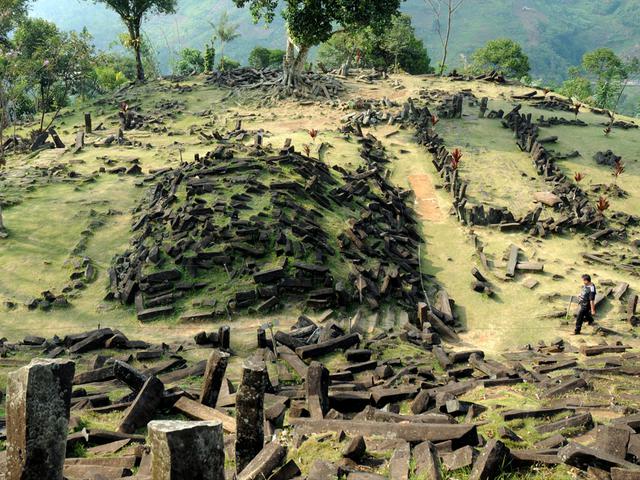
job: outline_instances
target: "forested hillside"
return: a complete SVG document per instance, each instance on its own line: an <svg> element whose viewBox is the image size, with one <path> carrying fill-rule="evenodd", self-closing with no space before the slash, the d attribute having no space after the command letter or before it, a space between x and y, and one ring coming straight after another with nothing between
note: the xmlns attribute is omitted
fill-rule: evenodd
<svg viewBox="0 0 640 480"><path fill-rule="evenodd" d="M466 0L455 20L449 65L453 67L464 64L464 58L488 40L499 37L510 37L522 44L531 60L532 76L555 81L562 79L568 66L578 64L584 52L600 47L610 47L620 54L640 53L640 1L630 0ZM228 55L244 62L253 46L282 47L284 43L284 29L279 17L270 28L252 22L248 11L237 9L230 0L214 1L180 0L177 15L152 18L146 25L146 32L153 41L163 68L167 71L176 53L186 47L200 48L210 39L212 31L209 21L214 21L222 11L228 10L232 19L240 24L241 38L228 46ZM95 38L96 45L101 48L107 48L123 29L116 15L87 0L36 0L31 15L48 18L64 29L82 29L85 25ZM403 9L411 15L419 37L425 41L432 58L439 58L440 44L434 29L433 14L424 0L407 0Z"/></svg>

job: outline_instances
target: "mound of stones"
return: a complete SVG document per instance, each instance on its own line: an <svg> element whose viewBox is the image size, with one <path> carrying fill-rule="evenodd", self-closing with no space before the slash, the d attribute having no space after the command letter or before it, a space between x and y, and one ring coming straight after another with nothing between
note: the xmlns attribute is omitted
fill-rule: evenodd
<svg viewBox="0 0 640 480"><path fill-rule="evenodd" d="M337 166L330 168L324 163L296 152L289 141L277 155L257 145L251 157L237 158L231 149L223 146L179 167L158 172L147 179L153 185L136 211L130 249L115 257L110 273L110 296L126 305L135 304L139 320L146 320L174 312L178 301L192 291L207 288L212 276L223 277L225 284L239 285L231 295L209 303L208 310L182 316L186 320L207 320L248 308L261 312L272 310L288 299L301 302L312 309L363 303L374 309L387 299L414 311L421 296L418 249L421 240L412 209L408 205L408 192L395 187L387 180L382 166L387 162L386 153L374 136L359 138L364 165L353 172ZM330 268L332 258L343 267Z"/></svg>
<svg viewBox="0 0 640 480"><path fill-rule="evenodd" d="M9 351L27 350L42 357L10 374L7 390L6 451L0 453L1 478L68 478L124 478L137 469L136 479L193 478L284 479L305 478L408 479L412 475L440 479L443 471L470 471L471 479L491 479L507 472L526 472L541 465L552 467L563 463L598 478L635 479L640 471L640 421L636 412L623 407L625 400L597 395L583 396L597 375L611 375L630 379L639 374L640 354L619 343L574 346L559 340L504 353L500 361L488 357L480 350L455 350L442 344L432 322L441 313L422 304L416 321L395 332L382 332L368 339L341 329L334 321L319 325L304 316L289 330L267 341L258 329L258 349L244 360L240 380L231 381L227 367L235 352L217 342L207 360L191 363L179 354L194 345L152 345L127 339L121 332L107 328L51 340L29 337ZM480 387L489 395L526 382L540 400L539 407L516 409L462 399ZM343 454L339 462L321 458L308 465L305 477L295 459L286 461L288 449L297 449L312 440L334 444ZM117 416L117 429L82 428L77 418L83 414ZM478 431L492 409L505 423L487 438ZM313 345L291 345L292 341L317 330L323 340ZM611 410L612 422L598 425L590 410ZM532 419L538 442L527 442L524 419ZM408 342L421 354L401 357L394 352ZM202 377L200 388L178 387L183 379ZM332 354L339 367L329 368L318 360ZM110 393L125 388L130 393L114 403ZM371 463L381 452L392 450L392 457ZM571 439L588 433L589 443ZM372 465L389 474L372 473ZM134 359L148 368L133 367ZM77 455L85 449L91 456Z"/></svg>
<svg viewBox="0 0 640 480"><path fill-rule="evenodd" d="M212 84L238 89L255 89L285 91L283 82L284 74L282 70L270 67L263 69L257 69L248 67L239 68L215 72L208 77L207 81ZM335 77L328 75L310 72L304 72L299 75L295 91L305 96L316 97L322 97L331 100L339 95L344 89L343 84Z"/></svg>
<svg viewBox="0 0 640 480"><path fill-rule="evenodd" d="M604 165L613 167L616 163L621 161L623 158L615 154L610 150L604 151L606 152L601 151L597 152L593 157L596 162L600 165Z"/></svg>

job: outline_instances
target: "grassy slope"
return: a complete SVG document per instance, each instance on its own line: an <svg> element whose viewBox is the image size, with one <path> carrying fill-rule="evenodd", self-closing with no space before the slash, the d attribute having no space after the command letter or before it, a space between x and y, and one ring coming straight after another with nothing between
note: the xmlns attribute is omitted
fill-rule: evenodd
<svg viewBox="0 0 640 480"><path fill-rule="evenodd" d="M78 155L48 151L32 159L11 157L7 171L10 177L3 194L23 201L5 211L5 221L12 235L0 245L0 276L12 280L0 283L0 300L11 299L23 302L47 289L61 291L80 256L71 254L92 219L92 209L99 216L110 210L114 211L88 240L85 253L98 266L98 278L72 300L72 309L28 312L22 306L12 311L0 306L1 333L13 339L38 330L47 335L93 327L98 323L157 338L187 337L203 326L179 327L172 318L146 325L136 323L132 310L104 301L107 268L114 254L125 249L129 239L130 211L143 193L131 178L102 174L96 182L79 184L56 178L41 180L28 190L17 186L26 168L70 163L73 169L85 175L96 171L108 157L126 165L127 159L139 158L144 171L178 162L180 151L185 159L214 148L187 134L191 126L223 129L237 118L245 117L244 128L268 130L267 142L277 146L290 136L297 147L308 142L308 128L320 128L320 140L332 145L325 159L330 164L358 166L357 143L335 132L343 111L325 106L288 104L280 107L256 108L255 101L232 98L220 105L224 91L202 85L200 79L183 82L197 87L184 93L167 83L153 84L127 95L127 100L146 113L153 112L160 99L184 102L185 110L167 123L171 136L132 131L126 136L154 145L148 151L130 147L88 148ZM627 280L634 287L634 279L613 269L585 264L579 253L592 247L584 240L570 235L543 240L529 238L522 234L506 234L487 229L475 229L495 267L488 275L496 286L497 298L489 299L470 291L468 270L478 263L468 232L449 216L450 198L437 188L439 180L425 151L414 143L409 130L384 139L393 127L383 126L373 130L396 159L391 163L392 179L404 187L414 187L426 179L426 190L418 201L430 202L434 210L424 219L424 268L445 286L457 303L460 316L469 330L464 340L494 352L523 343L552 338L569 330L561 321L536 318L538 314L565 307L568 295L577 293L576 275L584 270L594 272L597 279ZM475 108L466 107L463 121L443 121L437 126L451 147L458 146L464 151L462 174L471 180L470 194L486 203L503 204L520 213L531 207L531 193L546 188L532 169L530 159L516 148L513 137L494 120L477 120ZM614 209L637 213L640 172L634 147L640 132L616 130L610 138L605 138L599 125L603 118L588 114L582 114L591 127L555 127L547 133L560 135L559 151L581 150L583 157L561 162L568 173L579 170L586 174L586 185L609 181L609 170L596 165L591 156L596 150L611 148L625 158L627 170L619 182L630 194L627 199L612 201ZM492 97L490 108L507 108L511 102L505 100L513 89L484 84L460 84L431 78L399 77L407 89L394 91L387 82L372 85L350 84L350 95L376 99L384 95L401 101L425 87L444 89L471 88L477 94ZM541 284L532 292L520 285L526 275L518 275L515 281L505 281L502 254L510 242L522 247L525 258L546 262L546 273L537 276ZM85 106L66 113L59 130L67 144L71 142L84 110L93 111L96 124L103 120L107 128L102 137L115 130L114 107L102 105L98 107ZM252 318L233 322L237 336L252 344L254 328L262 319ZM626 326L613 321L619 306L609 305L603 311L612 327L625 331ZM286 323L295 319L295 309L274 316ZM541 298L555 293L560 294L551 303ZM214 110L207 116L194 115L210 107ZM535 116L551 114L544 111L534 111ZM184 302L185 310L197 296Z"/></svg>

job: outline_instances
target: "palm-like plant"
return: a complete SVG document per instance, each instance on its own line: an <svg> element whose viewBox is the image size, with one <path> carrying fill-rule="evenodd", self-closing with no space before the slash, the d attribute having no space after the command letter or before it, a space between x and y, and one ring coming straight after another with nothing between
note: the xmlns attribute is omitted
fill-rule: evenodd
<svg viewBox="0 0 640 480"><path fill-rule="evenodd" d="M614 185L618 186L617 185L617 182L618 178L625 170L625 166L621 159L617 159L619 160L615 160L615 163L613 167Z"/></svg>
<svg viewBox="0 0 640 480"><path fill-rule="evenodd" d="M210 23L214 30L214 37L220 42L220 62L219 66L220 70L224 70L225 66L224 61L225 63L224 51L226 44L227 44L240 37L240 33L238 33L239 23L231 23L229 13L225 9L222 13L217 23L210 22Z"/></svg>
<svg viewBox="0 0 640 480"><path fill-rule="evenodd" d="M311 138L314 143L316 139L319 133L320 132L316 129L310 129L308 132L308 133Z"/></svg>
<svg viewBox="0 0 640 480"><path fill-rule="evenodd" d="M450 163L452 170L457 170L460 164L461 159L463 155L460 149L459 148L455 148L451 153L451 158Z"/></svg>
<svg viewBox="0 0 640 480"><path fill-rule="evenodd" d="M580 183L584 178L584 175L580 172L576 172L574 176L574 181L575 179L576 183Z"/></svg>
<svg viewBox="0 0 640 480"><path fill-rule="evenodd" d="M610 208L610 204L607 198L603 196L600 196L597 203L596 202L596 207L598 211L602 216L606 210Z"/></svg>

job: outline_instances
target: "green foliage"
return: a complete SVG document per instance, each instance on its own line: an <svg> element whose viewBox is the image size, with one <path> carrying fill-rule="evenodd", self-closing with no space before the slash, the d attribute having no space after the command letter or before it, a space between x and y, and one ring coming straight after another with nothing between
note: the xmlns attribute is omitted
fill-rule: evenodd
<svg viewBox="0 0 640 480"><path fill-rule="evenodd" d="M337 33L319 47L317 55L317 60L330 68L337 68L349 60L356 61L358 66L367 67L386 68L395 67L412 74L418 74L429 73L433 71L427 51L422 41L417 38L409 15L398 15L393 18L390 27L383 33L376 32L373 28L367 28L352 32L345 32Z"/></svg>
<svg viewBox="0 0 640 480"><path fill-rule="evenodd" d="M401 0L319 0L315 1L297 0L286 0L282 6L282 14L286 23L288 33L296 45L307 47L317 45L328 40L334 32L334 26L338 25L342 29L351 31L371 26L378 33L391 21L391 17L398 13ZM273 21L279 2L272 0L233 0L237 6L243 7L248 5L255 20L264 20L268 23Z"/></svg>
<svg viewBox="0 0 640 480"><path fill-rule="evenodd" d="M52 111L56 111L68 104L68 96L72 94L83 94L90 89L90 83L94 53L91 37L86 30L80 33L72 32L60 32L54 24L45 20L29 18L23 21L15 32L16 68L18 73L26 82L25 90L34 98L36 107L42 114L40 129L44 128L44 113Z"/></svg>
<svg viewBox="0 0 640 480"><path fill-rule="evenodd" d="M608 48L600 48L583 55L581 67L571 67L568 72L570 78L563 85L561 93L568 96L574 96L583 101L591 103L597 107L612 110L617 110L626 88L630 81L640 76L640 61L636 58L625 61Z"/></svg>
<svg viewBox="0 0 640 480"><path fill-rule="evenodd" d="M92 0L96 3L101 3L109 7L117 13L127 28L129 36L129 40L128 45L133 49L136 60L136 77L138 81L144 81L145 77L141 50L142 44L141 24L145 16L152 14L165 14L174 13L177 2L177 0Z"/></svg>
<svg viewBox="0 0 640 480"><path fill-rule="evenodd" d="M95 71L95 78L97 90L101 93L105 93L116 89L129 81L129 80L122 71L116 70L113 66L107 65L105 66L96 66Z"/></svg>
<svg viewBox="0 0 640 480"><path fill-rule="evenodd" d="M275 49L270 49L258 46L253 49L249 55L248 62L249 65L254 68L264 68L272 66L278 66L282 64L285 53L285 50Z"/></svg>
<svg viewBox="0 0 640 480"><path fill-rule="evenodd" d="M559 93L570 98L575 98L582 102L588 102L593 94L592 85L588 79L580 75L580 70L575 67L571 67L569 71L569 79L564 82L559 89Z"/></svg>
<svg viewBox="0 0 640 480"><path fill-rule="evenodd" d="M220 59L219 70L225 70L225 68L235 68L227 63L228 59L224 56L224 50L227 44L240 37L238 32L239 24L231 22L227 11L223 11L217 23L211 23L214 30L214 39L218 40L220 44Z"/></svg>
<svg viewBox="0 0 640 480"><path fill-rule="evenodd" d="M147 77L154 78L158 78L160 75L160 68L155 51L149 38L145 35L141 35L139 42L138 41L142 67ZM113 43L131 51L133 43L129 34L127 33L121 33L118 37L118 41ZM126 71L127 76L135 79L137 75L137 60L136 60L135 51L129 62L133 67L132 76Z"/></svg>
<svg viewBox="0 0 640 480"><path fill-rule="evenodd" d="M180 52L180 56L175 66L175 73L179 75L189 75L195 73L202 73L205 69L205 60L202 52L196 49L186 48Z"/></svg>
<svg viewBox="0 0 640 480"><path fill-rule="evenodd" d="M26 17L28 5L31 0L0 0L0 44L8 44L9 40L8 35L18 24L22 20Z"/></svg>
<svg viewBox="0 0 640 480"><path fill-rule="evenodd" d="M513 40L505 38L488 41L485 46L475 51L472 56L472 62L471 69L476 72L487 73L494 70L499 72L509 77L520 78L527 76L530 70L529 58L523 51L521 46Z"/></svg>
<svg viewBox="0 0 640 480"><path fill-rule="evenodd" d="M223 70L232 70L237 68L241 66L240 62L225 56L226 57L221 57L220 62L220 69Z"/></svg>
<svg viewBox="0 0 640 480"><path fill-rule="evenodd" d="M215 48L212 43L205 46L204 57L204 71L209 72L213 71L215 67L215 62L216 52Z"/></svg>

